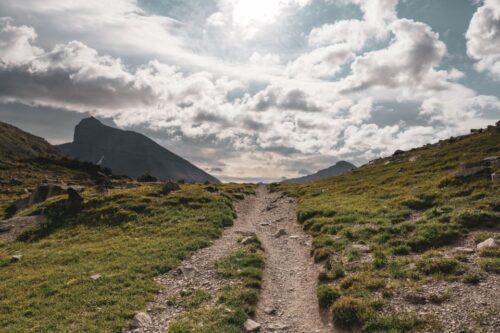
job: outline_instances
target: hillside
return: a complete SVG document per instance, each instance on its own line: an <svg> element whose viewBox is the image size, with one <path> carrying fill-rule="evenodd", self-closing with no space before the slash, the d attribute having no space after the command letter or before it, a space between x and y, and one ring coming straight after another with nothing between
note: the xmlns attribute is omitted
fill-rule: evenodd
<svg viewBox="0 0 500 333"><path fill-rule="evenodd" d="M48 182L61 183L70 183L84 185L93 185L96 179L110 172L90 163L76 161L65 157L45 140L25 132L13 126L0 122L0 220L7 215L4 209L14 202L29 195L40 183Z"/></svg>
<svg viewBox="0 0 500 333"><path fill-rule="evenodd" d="M25 132L11 125L1 122L0 123L0 161L4 162L9 161L34 158L44 156L59 155L58 151L45 140Z"/></svg>
<svg viewBox="0 0 500 333"><path fill-rule="evenodd" d="M320 279L321 285L318 291L320 302L332 321L339 327L361 327L366 331L411 331L492 332L499 328L498 313L500 258L497 246L478 251L475 246L492 237L488 244L498 243L500 227L500 186L498 175L500 168L500 128L498 124L486 130L405 152L397 152L394 156L376 160L352 172L330 179L302 185L288 184L274 184L271 188L284 190L299 200L297 215L305 230L314 237L312 253L316 261L324 266Z"/></svg>
<svg viewBox="0 0 500 333"><path fill-rule="evenodd" d="M351 163L345 161L341 161L326 169L318 171L318 172L313 174L298 178L285 180L285 182L290 183L305 183L324 179L336 176L356 169L356 166Z"/></svg>
<svg viewBox="0 0 500 333"><path fill-rule="evenodd" d="M219 183L217 179L185 160L162 147L150 139L141 134L130 131L125 131L104 125L95 118L91 117L83 120L75 127L74 142L57 146L60 151L73 158L94 163L100 162L102 166L108 167L116 174L124 174L136 178L145 174L149 174L160 179L181 180L188 182L206 182Z"/></svg>

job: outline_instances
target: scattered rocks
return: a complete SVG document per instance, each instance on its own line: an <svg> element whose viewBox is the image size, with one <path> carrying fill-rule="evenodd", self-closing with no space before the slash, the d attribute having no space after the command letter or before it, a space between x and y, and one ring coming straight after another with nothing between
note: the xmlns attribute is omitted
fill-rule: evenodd
<svg viewBox="0 0 500 333"><path fill-rule="evenodd" d="M488 239L478 244L476 248L477 248L478 251L480 251L484 249L493 247L497 246L495 239L491 238Z"/></svg>
<svg viewBox="0 0 500 333"><path fill-rule="evenodd" d="M148 327L151 323L152 319L151 318L148 314L143 312L140 312L136 314L133 319L131 325L134 328L141 328Z"/></svg>
<svg viewBox="0 0 500 333"><path fill-rule="evenodd" d="M100 278L101 280L102 275L100 274L94 274L96 275L92 275L90 278L95 281L99 280Z"/></svg>
<svg viewBox="0 0 500 333"><path fill-rule="evenodd" d="M279 238L287 234L287 231L284 229L280 229L275 233L274 237L277 238Z"/></svg>
<svg viewBox="0 0 500 333"><path fill-rule="evenodd" d="M169 181L165 183L162 188L161 191L162 194L167 195L171 193L172 192L180 190L180 186L176 183L171 181Z"/></svg>
<svg viewBox="0 0 500 333"><path fill-rule="evenodd" d="M251 319L247 319L245 323L244 324L244 328L246 332L257 332L260 330L261 326L260 324Z"/></svg>

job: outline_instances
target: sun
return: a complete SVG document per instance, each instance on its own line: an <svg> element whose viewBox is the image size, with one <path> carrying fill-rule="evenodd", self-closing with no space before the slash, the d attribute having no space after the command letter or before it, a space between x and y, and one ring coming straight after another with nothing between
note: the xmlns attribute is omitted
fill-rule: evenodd
<svg viewBox="0 0 500 333"><path fill-rule="evenodd" d="M236 0L233 9L233 19L236 24L243 27L257 27L275 22L281 11L290 1L278 0Z"/></svg>

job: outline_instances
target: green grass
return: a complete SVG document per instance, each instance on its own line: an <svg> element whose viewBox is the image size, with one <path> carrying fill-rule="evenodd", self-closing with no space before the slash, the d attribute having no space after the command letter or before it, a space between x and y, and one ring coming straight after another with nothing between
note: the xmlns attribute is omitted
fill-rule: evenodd
<svg viewBox="0 0 500 333"><path fill-rule="evenodd" d="M48 223L24 235L24 241L0 244L0 332L118 332L137 311L143 310L147 302L152 300L158 288L152 279L172 269L193 252L210 244L212 240L220 236L223 228L232 225L234 214L230 198L239 193L236 185L229 186L231 193L224 192L224 185L218 185L218 194L207 192L202 185L183 185L182 190L166 196L160 194L160 186L148 186L125 190L112 190L104 195L93 194L90 190L85 193L84 210L76 216L71 216L61 208L56 199L47 203L46 211L49 216ZM24 257L18 262L10 262L10 256L20 254ZM100 274L101 278L95 281L90 278L93 274ZM240 191L247 192L252 190L242 186ZM202 302L199 296L191 304Z"/></svg>
<svg viewBox="0 0 500 333"><path fill-rule="evenodd" d="M489 171L469 178L458 178L453 175L463 163L477 163L490 156L500 156L500 129L492 127L482 133L456 138L410 151L398 156L378 160L349 173L329 179L306 184L273 184L269 187L274 191L281 190L298 199L297 217L305 230L314 237L311 253L317 262L325 262L325 267L320 276L321 281L341 290L342 297L331 306L334 320L340 327L356 323L367 330L394 331L409 331L411 320L404 314L388 314L365 306L373 302L387 302L394 289L422 284L431 279L457 279L461 273L466 274L465 282L473 284L486 273L498 273L500 257L498 251L491 250L478 260L483 271L469 274L469 262L448 256L432 256L432 250L457 246L459 240L463 240L472 232L476 232L476 242L492 237L496 237L500 219L500 184L492 181L488 175L500 171L500 163L490 165ZM363 253L350 247L354 244L368 245L368 253Z"/></svg>
<svg viewBox="0 0 500 333"><path fill-rule="evenodd" d="M215 304L200 304L196 307L191 307L172 323L169 329L169 333L231 333L242 332L244 323L248 317L254 315L255 307L258 301L258 296L261 283L264 260L260 248L260 244L256 238L255 241L236 250L216 263L216 268L219 275L224 278L233 281L220 290L217 294L212 296L216 299Z"/></svg>

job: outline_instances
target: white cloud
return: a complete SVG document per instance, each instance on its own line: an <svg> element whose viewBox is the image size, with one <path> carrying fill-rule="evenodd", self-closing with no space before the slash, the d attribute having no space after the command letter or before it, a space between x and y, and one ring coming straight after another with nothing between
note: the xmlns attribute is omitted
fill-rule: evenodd
<svg viewBox="0 0 500 333"><path fill-rule="evenodd" d="M290 77L301 78L319 78L328 76L332 76L339 72L344 64L354 59L355 55L351 50L350 46L346 44L337 44L329 46L318 48L306 54L299 57L295 60L288 64L286 72Z"/></svg>
<svg viewBox="0 0 500 333"><path fill-rule="evenodd" d="M477 70L482 71L488 71L495 79L500 80L500 0L485 0L483 6L479 7L472 19L466 35L467 41L467 51L469 56L478 61L476 65Z"/></svg>
<svg viewBox="0 0 500 333"><path fill-rule="evenodd" d="M33 28L25 26L12 26L12 20L6 18L0 18L0 66L11 65L22 65L31 61L35 58L43 53L42 49L32 46L31 42L36 39L37 35Z"/></svg>
<svg viewBox="0 0 500 333"><path fill-rule="evenodd" d="M214 27L222 27L226 25L227 24L227 20L224 14L220 12L216 12L207 18L206 23L208 25Z"/></svg>

